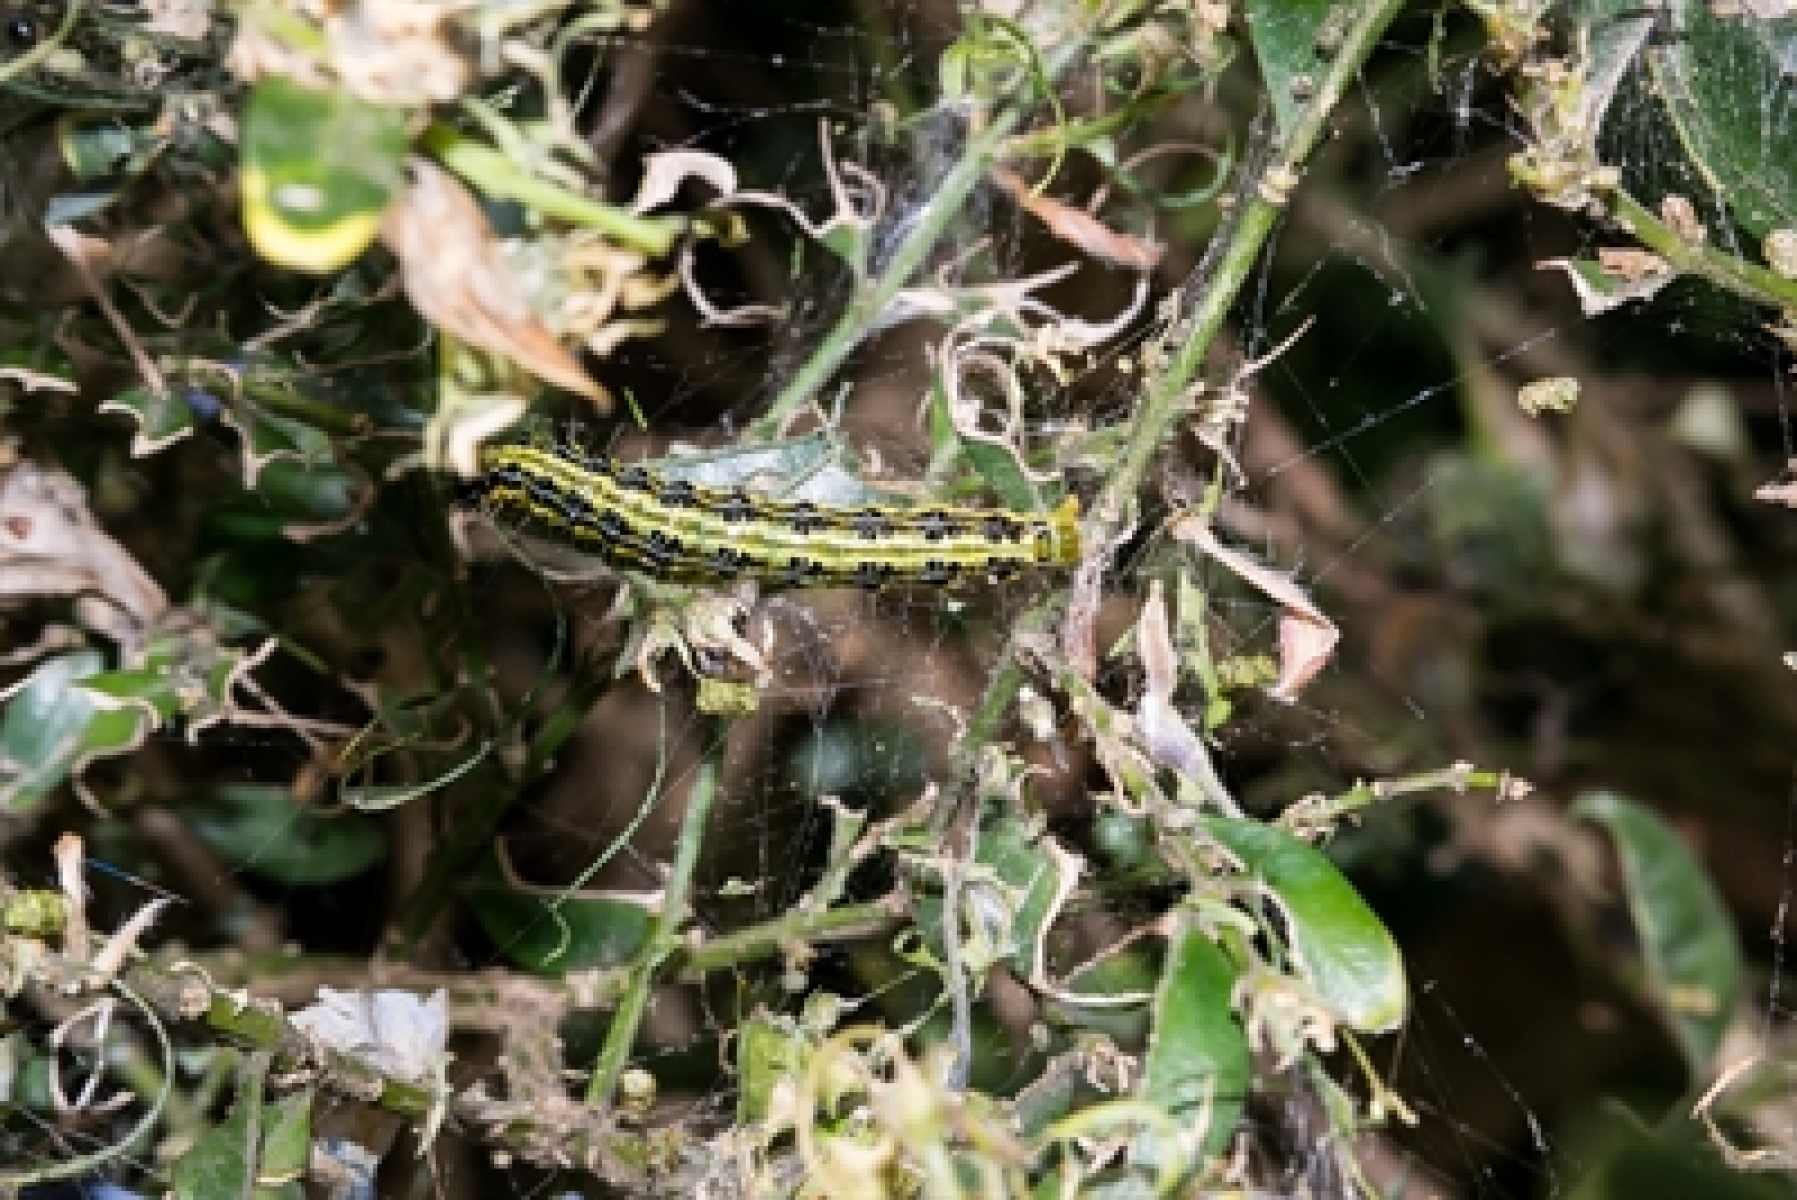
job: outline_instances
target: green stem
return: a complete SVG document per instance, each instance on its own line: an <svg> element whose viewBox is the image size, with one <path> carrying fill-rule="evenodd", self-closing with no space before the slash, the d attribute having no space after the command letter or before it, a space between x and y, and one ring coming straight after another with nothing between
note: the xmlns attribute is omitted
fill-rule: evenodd
<svg viewBox="0 0 1797 1200"><path fill-rule="evenodd" d="M789 416L820 392L850 355L866 339L898 294L912 279L953 222L961 218L963 205L998 155L1021 115L1015 110L1005 110L969 142L964 153L934 191L921 216L875 278L864 281L836 323L802 367L783 388L766 414L756 420L748 431L748 442L774 435Z"/></svg>
<svg viewBox="0 0 1797 1200"><path fill-rule="evenodd" d="M791 911L777 920L709 939L699 946L685 951L678 964L682 978L697 979L712 971L737 967L781 952L785 947L879 936L899 928L900 916L893 908L878 904L860 904L814 912Z"/></svg>
<svg viewBox="0 0 1797 1200"><path fill-rule="evenodd" d="M586 1103L603 1110L611 1105L662 965L681 945L680 928L686 920L691 883L718 788L719 772L725 741L721 724L708 723L707 733L710 747L700 765L689 795L673 863L660 906L644 946L630 972L630 981L614 1014L587 1089Z"/></svg>
<svg viewBox="0 0 1797 1200"><path fill-rule="evenodd" d="M1205 357L1282 212L1286 195L1298 182L1302 166L1319 141L1329 115L1356 80L1379 37L1404 6L1404 0L1376 0L1357 8L1350 28L1317 87L1314 98L1283 138L1276 138L1266 159L1250 154L1236 201L1235 219L1219 228L1212 252L1181 288L1176 298L1176 317L1158 339L1158 351L1143 357L1161 364L1133 421L1121 455L1093 507L1095 524L1087 539L1089 545L1105 545L1123 521L1130 501L1138 494L1156 450L1188 410L1189 393ZM965 746L976 747L994 739L1024 677L1009 658L996 672L966 733ZM1043 605L1018 624L1011 655L1021 636L1039 637L1052 627L1055 607Z"/></svg>
<svg viewBox="0 0 1797 1200"><path fill-rule="evenodd" d="M1164 367L1154 376L1121 457L1094 507L1108 534L1120 523L1127 501L1138 493L1155 450L1188 409L1188 397L1204 359L1279 218L1289 191L1298 183L1304 163L1319 142L1327 119L1357 79L1378 38L1404 6L1402 0L1377 0L1359 8L1346 37L1318 85L1314 100L1300 112L1290 132L1277 141L1265 171L1249 171L1237 200L1240 210L1236 221L1218 232L1229 239L1217 254L1211 271L1201 266L1180 290L1177 318L1160 338Z"/></svg>
<svg viewBox="0 0 1797 1200"><path fill-rule="evenodd" d="M1010 136L1028 109L1021 103L1000 109L968 142L958 161L933 189L931 199L898 247L886 260L878 277L863 282L840 319L763 415L747 430L750 441L776 434L788 417L822 391L850 354L868 337L896 297L923 266L993 162L1012 152ZM1071 61L1082 43L1071 34L1046 50L1032 75L1049 87Z"/></svg>
<svg viewBox="0 0 1797 1200"><path fill-rule="evenodd" d="M504 155L448 127L435 124L420 137L419 146L489 197L515 199L542 213L584 228L594 229L632 249L658 256L668 252L689 227L686 219L669 217L643 217L575 194L523 173Z"/></svg>
<svg viewBox="0 0 1797 1200"><path fill-rule="evenodd" d="M1684 240L1654 214L1625 192L1618 190L1614 195L1611 212L1623 229L1681 273L1697 276L1752 301L1788 309L1797 308L1797 281L1705 245Z"/></svg>

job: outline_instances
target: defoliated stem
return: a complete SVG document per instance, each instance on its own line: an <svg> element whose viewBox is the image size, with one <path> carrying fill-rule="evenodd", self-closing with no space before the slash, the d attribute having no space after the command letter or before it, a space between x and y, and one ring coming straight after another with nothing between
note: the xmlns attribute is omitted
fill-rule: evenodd
<svg viewBox="0 0 1797 1200"><path fill-rule="evenodd" d="M688 799L673 863L660 906L643 947L629 973L629 983L616 1010L587 1088L586 1103L602 1108L612 1105L619 1079L627 1063L661 967L681 945L679 930L686 918L691 885L712 806L718 793L719 765L724 749L724 731L720 722L707 729L708 751L700 764Z"/></svg>

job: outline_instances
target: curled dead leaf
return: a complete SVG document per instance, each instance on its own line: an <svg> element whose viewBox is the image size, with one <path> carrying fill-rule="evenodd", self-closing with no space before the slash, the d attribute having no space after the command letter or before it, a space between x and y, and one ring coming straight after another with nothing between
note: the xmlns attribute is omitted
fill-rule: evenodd
<svg viewBox="0 0 1797 1200"><path fill-rule="evenodd" d="M1218 562L1282 605L1279 629L1280 656L1278 677L1268 693L1274 700L1292 703L1327 663L1340 636L1339 629L1291 578L1221 544L1202 518L1189 513L1176 518L1168 527L1171 535Z"/></svg>
<svg viewBox="0 0 1797 1200"><path fill-rule="evenodd" d="M75 596L77 620L128 648L138 645L147 629L168 609L167 600L159 587L127 551L104 531L88 509L85 492L77 481L60 470L22 460L0 480L0 597Z"/></svg>
<svg viewBox="0 0 1797 1200"><path fill-rule="evenodd" d="M608 396L536 315L473 197L454 176L425 158L412 159L412 184L388 209L382 221L382 240L400 261L405 292L416 308L435 326L472 345L506 357L541 378L609 408Z"/></svg>
<svg viewBox="0 0 1797 1200"><path fill-rule="evenodd" d="M1005 168L995 167L988 173L992 181L1023 209L1039 220L1053 237L1111 265L1142 271L1150 270L1157 265L1163 253L1163 248L1136 237L1113 230L1090 213L1034 191L1019 175Z"/></svg>

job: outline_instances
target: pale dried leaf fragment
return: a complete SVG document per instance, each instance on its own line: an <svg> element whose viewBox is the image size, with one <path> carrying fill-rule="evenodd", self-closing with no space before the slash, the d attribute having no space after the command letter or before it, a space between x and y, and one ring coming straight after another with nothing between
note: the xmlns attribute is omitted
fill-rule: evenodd
<svg viewBox="0 0 1797 1200"><path fill-rule="evenodd" d="M465 342L511 360L546 380L608 408L607 395L541 321L473 197L454 176L425 158L411 160L411 185L387 209L382 222L382 240L400 261L405 292L415 307L434 325Z"/></svg>
<svg viewBox="0 0 1797 1200"><path fill-rule="evenodd" d="M1328 662L1340 637L1339 629L1289 577L1221 544L1203 519L1189 512L1175 519L1169 526L1170 535L1214 559L1276 601L1282 608L1279 629L1279 675L1268 694L1277 701L1292 703Z"/></svg>
<svg viewBox="0 0 1797 1200"><path fill-rule="evenodd" d="M1173 692L1177 685L1179 660L1173 641L1161 580L1151 582L1150 592L1137 625L1137 649L1144 667L1145 683L1137 714L1137 723L1145 751L1153 761L1196 783L1203 794L1224 813L1239 815L1239 811L1215 771L1207 746L1173 705Z"/></svg>
<svg viewBox="0 0 1797 1200"><path fill-rule="evenodd" d="M721 199L729 199L737 193L739 181L733 164L720 156L699 150L683 149L650 154L643 162L644 174L629 208L632 213L643 214L672 201L686 179L696 179L708 185L719 193Z"/></svg>
<svg viewBox="0 0 1797 1200"><path fill-rule="evenodd" d="M321 986L316 1003L293 1014L290 1022L325 1046L363 1061L383 1075L425 1085L435 1080L446 1051L448 1031L447 995L441 988L424 998L401 990L344 991Z"/></svg>
<svg viewBox="0 0 1797 1200"><path fill-rule="evenodd" d="M1661 202L1660 217L1680 240L1691 246L1700 246L1707 240L1708 234L1689 198L1676 194L1666 196Z"/></svg>
<svg viewBox="0 0 1797 1200"><path fill-rule="evenodd" d="M146 632L166 611L169 605L162 591L130 554L103 530L88 509L85 492L77 481L60 470L22 461L0 479L0 597L74 596L76 620L127 648L137 647Z"/></svg>
<svg viewBox="0 0 1797 1200"><path fill-rule="evenodd" d="M1053 237L1095 258L1112 265L1140 271L1152 270L1160 260L1165 248L1136 237L1113 230L1090 213L1034 191L1021 176L1006 168L994 167L989 172L990 179L1020 207L1040 221Z"/></svg>
<svg viewBox="0 0 1797 1200"><path fill-rule="evenodd" d="M1797 508L1797 459L1787 463L1786 472L1790 477L1782 481L1765 484L1755 490L1753 498L1765 502L1782 504L1787 507Z"/></svg>
<svg viewBox="0 0 1797 1200"><path fill-rule="evenodd" d="M71 380L59 376L43 373L19 366L0 366L0 381L10 382L17 385L27 392L41 390L73 393L78 391L77 385Z"/></svg>
<svg viewBox="0 0 1797 1200"><path fill-rule="evenodd" d="M1649 299L1678 277L1678 272L1658 256L1647 251L1630 248L1599 249L1597 261L1561 257L1539 263L1539 269L1557 269L1565 274L1578 296L1582 311L1588 316L1600 315L1632 301Z"/></svg>
<svg viewBox="0 0 1797 1200"><path fill-rule="evenodd" d="M1787 228L1777 228L1770 231L1762 242L1762 255L1768 267L1781 277L1786 279L1797 278L1797 229Z"/></svg>
<svg viewBox="0 0 1797 1200"><path fill-rule="evenodd" d="M479 451L484 443L521 419L529 409L529 403L524 397L507 394L482 396L478 405L464 401L440 410L436 417L427 427L424 446L425 463L433 469L445 468L461 478L474 478L480 474Z"/></svg>
<svg viewBox="0 0 1797 1200"><path fill-rule="evenodd" d="M747 615L744 601L732 595L707 595L656 605L646 617L633 660L639 676L650 690L659 694L663 687L655 672L655 662L664 652L673 651L690 674L699 680L736 674L738 669L746 670L755 689L765 688L773 677L763 649L747 639L739 630Z"/></svg>
<svg viewBox="0 0 1797 1200"><path fill-rule="evenodd" d="M1788 1172L1797 1168L1797 1147L1772 1145L1748 1148L1738 1145L1718 1121L1714 1111L1719 1101L1735 1086L1742 1076L1763 1065L1764 1051L1757 1051L1725 1067L1692 1107L1692 1115L1702 1122L1711 1143L1731 1167L1739 1171L1771 1171ZM1773 1083L1768 1091L1784 1091L1781 1083ZM1788 1126L1781 1122L1781 1131L1789 1142ZM1738 1119L1739 1114L1730 1113L1731 1117ZM1753 1122L1763 1126L1765 1122Z"/></svg>
<svg viewBox="0 0 1797 1200"><path fill-rule="evenodd" d="M1517 404L1529 416L1536 417L1545 412L1568 413L1576 406L1580 395L1580 383L1575 377L1557 376L1533 381L1520 388L1517 394Z"/></svg>

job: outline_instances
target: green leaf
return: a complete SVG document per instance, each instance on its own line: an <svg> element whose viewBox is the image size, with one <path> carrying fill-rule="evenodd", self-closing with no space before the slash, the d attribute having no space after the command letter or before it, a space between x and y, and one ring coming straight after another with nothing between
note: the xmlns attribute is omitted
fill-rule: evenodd
<svg viewBox="0 0 1797 1200"><path fill-rule="evenodd" d="M262 877L297 886L328 886L362 874L385 854L385 837L374 821L354 814L326 816L296 808L286 788L269 785L243 784L220 787L187 813L195 832L222 858Z"/></svg>
<svg viewBox="0 0 1797 1200"><path fill-rule="evenodd" d="M945 447L952 447L955 455L973 468L1005 505L1027 511L1042 511L1045 507L1042 494L1021 460L1016 449L1001 439L966 436L956 426L950 412L947 394L940 386L932 390L930 410L931 434L936 457L940 457Z"/></svg>
<svg viewBox="0 0 1797 1200"><path fill-rule="evenodd" d="M177 385L160 392L143 384L126 389L100 404L100 412L123 412L135 420L138 426L131 449L133 457L144 457L162 450L193 432L199 422L194 408L188 401L188 387Z"/></svg>
<svg viewBox="0 0 1797 1200"><path fill-rule="evenodd" d="M175 1200L235 1200L252 1194L259 1118L268 1059L265 1055L255 1055L245 1061L239 1072L239 1094L228 1116L198 1139L175 1163L171 1173L171 1193Z"/></svg>
<svg viewBox="0 0 1797 1200"><path fill-rule="evenodd" d="M956 924L967 968L977 973L993 962L1005 962L1020 977L1033 980L1041 976L1044 943L1049 929L1077 880L1078 864L1033 822L1005 815L980 827L975 861L979 869L965 871ZM942 896L934 892L915 901L917 926L932 954L940 959L944 953Z"/></svg>
<svg viewBox="0 0 1797 1200"><path fill-rule="evenodd" d="M1046 1000L1046 1010L1056 1021L1104 1033L1120 1045L1139 1044L1149 1031L1153 1011L1149 1002L1163 973L1154 943L1142 939L1080 967L1065 979L1058 995ZM1141 1003L1118 1003L1119 997L1143 996ZM1082 1005L1077 998L1086 995L1096 1002Z"/></svg>
<svg viewBox="0 0 1797 1200"><path fill-rule="evenodd" d="M1401 956L1388 931L1348 880L1322 852L1280 828L1247 819L1206 816L1202 828L1244 863L1244 871L1261 885L1285 917L1287 942L1299 971L1342 1021L1362 1032L1386 1032L1399 1026L1407 1010L1407 985Z"/></svg>
<svg viewBox="0 0 1797 1200"><path fill-rule="evenodd" d="M298 1181L308 1167L310 1159L314 1089L306 1088L275 1100L265 1108L260 1158L257 1170L259 1195Z"/></svg>
<svg viewBox="0 0 1797 1200"><path fill-rule="evenodd" d="M56 131L62 158L78 182L86 184L107 181L119 186L129 178L141 173L167 142L167 138L153 127L140 127L109 118L95 118L90 115L73 114L59 123ZM50 214L51 223L69 223L77 213L68 207L69 198L57 197L64 209ZM115 197L117 192L106 192L107 199Z"/></svg>
<svg viewBox="0 0 1797 1200"><path fill-rule="evenodd" d="M1144 1065L1142 1096L1185 1125L1194 1120L1205 1120L1204 1153L1208 1156L1222 1153L1240 1120L1251 1078L1251 1057L1244 1030L1232 1010L1231 996L1239 972L1224 952L1202 930L1183 922L1172 938L1153 1006L1153 1024Z"/></svg>
<svg viewBox="0 0 1797 1200"><path fill-rule="evenodd" d="M737 1032L738 1120L745 1123L764 1120L771 1114L776 1091L782 1084L801 1077L813 1049L812 1042L793 1021L758 1009L744 1020Z"/></svg>
<svg viewBox="0 0 1797 1200"><path fill-rule="evenodd" d="M1715 1053L1734 1011L1742 980L1741 952L1732 920L1718 892L1686 842L1656 814L1615 793L1599 792L1582 795L1572 812L1603 826L1613 839L1622 869L1629 904L1647 970L1649 997L1666 1019L1694 1077L1706 1077L1713 1068Z"/></svg>
<svg viewBox="0 0 1797 1200"><path fill-rule="evenodd" d="M1249 0L1247 7L1248 30L1274 110L1277 127L1282 135L1290 133L1308 99L1305 82L1317 80L1326 68L1323 52L1328 40L1327 27L1333 10L1342 6L1335 0Z"/></svg>
<svg viewBox="0 0 1797 1200"><path fill-rule="evenodd" d="M1689 197L1703 209L1703 199L1719 200L1754 238L1797 224L1797 141L1790 133L1797 125L1797 92L1790 77L1797 62L1797 20L1750 19L1745 15L1718 16L1712 0L1677 0L1665 7L1672 34L1643 56L1656 94L1690 162L1713 195Z"/></svg>
<svg viewBox="0 0 1797 1200"><path fill-rule="evenodd" d="M0 812L21 816L34 808L65 780L95 758L125 753L138 747L159 722L155 705L107 696L107 677L101 673L105 658L96 650L82 650L46 659L10 692L0 724ZM91 678L102 682L93 692L82 685Z"/></svg>
<svg viewBox="0 0 1797 1200"><path fill-rule="evenodd" d="M245 228L258 252L273 263L294 269L323 273L338 270L360 255L375 237L384 210L403 182L411 114L408 109L377 106L344 90L313 90L278 75L260 81L250 95L244 118L241 177Z"/></svg>
<svg viewBox="0 0 1797 1200"><path fill-rule="evenodd" d="M488 859L477 877L466 885L464 894L479 923L503 955L529 970L549 975L619 966L633 961L643 948L660 901L660 893L586 892L538 887L508 877L496 855Z"/></svg>

